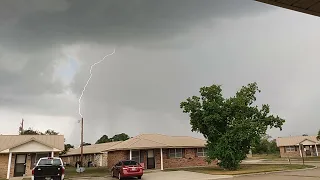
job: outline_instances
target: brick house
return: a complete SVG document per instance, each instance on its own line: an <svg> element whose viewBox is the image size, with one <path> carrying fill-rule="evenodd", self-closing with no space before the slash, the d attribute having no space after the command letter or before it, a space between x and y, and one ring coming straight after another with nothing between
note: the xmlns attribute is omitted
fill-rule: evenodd
<svg viewBox="0 0 320 180"><path fill-rule="evenodd" d="M88 167L89 163L91 163L95 166L107 166L107 155L108 155L106 151L113 146L122 142L110 142L108 143L96 144L85 146L83 148L83 165ZM65 154L60 156L64 163L71 166L76 166L76 162L79 162L81 157L81 148L77 148L75 149L71 149Z"/></svg>
<svg viewBox="0 0 320 180"><path fill-rule="evenodd" d="M31 171L35 164L39 159L43 157L58 156L60 152L64 150L64 136L60 135L0 135L0 179L4 178L8 179L12 177L27 176L31 176Z"/></svg>
<svg viewBox="0 0 320 180"><path fill-rule="evenodd" d="M206 147L205 149L206 141L204 140L191 137L181 136L171 136L155 134L142 134L125 141L100 144L88 146L84 146L84 164L87 165L88 161L94 161L96 166L105 166L111 169L118 161L131 159L136 161L143 165L147 169L159 169L184 167L199 166L205 166L209 165L206 161ZM80 160L80 148L78 148L69 152L61 157L66 163L74 166L76 162ZM212 165L217 165L213 161Z"/></svg>
<svg viewBox="0 0 320 180"><path fill-rule="evenodd" d="M319 142L316 137L318 136L293 136L291 137L281 137L276 139L277 145L280 149L280 153L281 157L289 158L290 157L302 157L302 155L305 157L310 157L319 156L319 151L320 149Z"/></svg>
<svg viewBox="0 0 320 180"><path fill-rule="evenodd" d="M114 165L120 160L130 159L138 162L143 165L147 169L160 169L184 167L199 166L205 166L209 165L206 160L206 141L202 139L184 136L171 136L156 134L144 134L137 136L116 145L112 147L108 150L108 168L110 168ZM216 163L212 163L211 165L216 165Z"/></svg>

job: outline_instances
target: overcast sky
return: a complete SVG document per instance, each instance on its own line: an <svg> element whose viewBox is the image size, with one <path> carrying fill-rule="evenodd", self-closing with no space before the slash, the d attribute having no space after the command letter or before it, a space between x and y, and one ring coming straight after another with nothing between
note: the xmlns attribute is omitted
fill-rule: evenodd
<svg viewBox="0 0 320 180"><path fill-rule="evenodd" d="M282 131L276 130L268 131L272 137L308 134L315 134L319 128L320 86L318 82L320 61L318 50L320 46L320 25L318 17L308 15L263 4L250 0L160 0L97 0L89 2L85 0L31 0L27 1L11 0L1 0L0 8L0 134L17 134L21 118L25 119L25 128L30 127L37 130L53 129L65 135L67 142L78 144L80 132L78 108L78 99L89 74L90 65L116 49L116 53L94 68L92 79L82 99L82 111L85 122L85 141L93 143L103 134L112 135L123 132L133 136L143 133L158 133L172 135L186 135L201 137L200 133L192 133L188 117L179 107L180 102L193 95L198 95L199 87L221 84L226 97L233 95L242 85L256 81L262 91L258 98L258 103L269 103L273 112L287 119Z"/></svg>

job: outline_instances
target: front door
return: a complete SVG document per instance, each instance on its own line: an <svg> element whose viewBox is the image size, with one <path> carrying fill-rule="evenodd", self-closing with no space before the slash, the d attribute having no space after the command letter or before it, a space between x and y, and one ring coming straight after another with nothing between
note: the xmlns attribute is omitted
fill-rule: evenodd
<svg viewBox="0 0 320 180"><path fill-rule="evenodd" d="M24 155L19 154L17 156L16 154L15 164L14 173L14 177L19 177L24 175L25 174L26 166L26 159L27 155L23 154Z"/></svg>
<svg viewBox="0 0 320 180"><path fill-rule="evenodd" d="M154 150L148 150L147 153L147 169L154 169L155 167L155 161L154 154Z"/></svg>

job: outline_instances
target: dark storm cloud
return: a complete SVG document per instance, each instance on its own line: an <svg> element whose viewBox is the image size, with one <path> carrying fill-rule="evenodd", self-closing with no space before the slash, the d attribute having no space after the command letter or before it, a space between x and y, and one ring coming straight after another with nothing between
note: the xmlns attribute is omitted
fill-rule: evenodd
<svg viewBox="0 0 320 180"><path fill-rule="evenodd" d="M158 133L180 135L191 135L189 120L179 107L179 103L189 96L197 95L200 87L216 83L222 85L226 97L233 95L238 88L250 82L257 81L263 93L259 95L259 103L270 103L273 112L288 118L284 130L283 135L294 135L303 131L310 134L314 132L317 126L316 109L307 106L318 107L317 94L320 88L316 83L320 73L316 69L319 65L317 50L319 46L318 23L311 17L289 11L267 11L276 9L254 1L222 0L116 0L112 1L106 0L87 1L79 0L39 1L41 0L19 1L0 1L0 109L8 109L52 116L70 116L76 121L79 117L77 113L77 99L88 77L90 65L97 61L117 47L117 52L102 63L95 67L92 79L83 98L83 112L85 120L85 141L93 142L104 133L110 136L116 133L125 132L132 136L141 133ZM65 86L53 74L58 63L66 60L65 55L72 51L69 56L75 55L79 68L71 84ZM67 139L72 142L78 142L79 127L73 121L65 134L73 132ZM301 130L294 131L297 121ZM60 94L68 90L73 91L69 94ZM302 118L308 119L308 123L303 124ZM51 122L43 125L51 126Z"/></svg>
<svg viewBox="0 0 320 180"><path fill-rule="evenodd" d="M96 44L118 46L124 45L131 46L158 47L165 47L173 49L190 46L191 40L182 35L200 27L206 28L214 26L217 19L243 17L247 15L257 15L262 11L267 11L266 6L252 1L242 2L230 0L222 0L218 1L206 0L197 1L189 0L167 0L163 1L151 0L141 0L131 1L119 0L115 1L105 0L88 1L80 0L31 0L27 1L9 0L2 0L0 4L0 77L1 106L17 106L30 107L38 103L26 103L22 101L30 102L34 97L49 94L54 95L63 92L66 88L58 81L53 81L53 73L58 59L62 57L61 50L66 46L74 44ZM77 79L78 86L72 89L78 94L82 82ZM79 74L83 74L83 80L86 76L86 71L82 69ZM125 84L120 82L119 87L125 88ZM168 38L175 39L175 42L168 41ZM170 62L174 68L178 66ZM155 65L161 66L158 61ZM151 96L152 91L146 96ZM129 67L128 72L132 73Z"/></svg>
<svg viewBox="0 0 320 180"><path fill-rule="evenodd" d="M197 1L191 0L135 0L131 1L123 0L102 0L90 1L80 0L58 1L49 5L44 3L28 5L23 1L14 1L10 0L10 6L8 1L2 1L0 10L3 17L11 17L12 21L5 23L6 19L2 18L0 23L5 25L0 28L1 45L12 48L19 48L19 50L31 49L35 49L44 47L49 48L53 46L58 46L62 44L87 43L91 42L104 44L127 45L137 46L142 43L158 40L164 41L167 38L171 38L178 34L182 34L196 27L211 26L216 22L214 20L225 18L236 18L248 15L257 15L263 11L267 10L266 5L249 0L244 1L226 0L220 0L216 1L208 0L201 0ZM15 17L16 9L18 14L22 16Z"/></svg>

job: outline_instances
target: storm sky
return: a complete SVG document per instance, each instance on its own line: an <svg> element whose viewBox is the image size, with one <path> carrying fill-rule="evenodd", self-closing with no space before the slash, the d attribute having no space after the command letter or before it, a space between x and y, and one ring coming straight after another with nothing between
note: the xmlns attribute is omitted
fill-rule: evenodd
<svg viewBox="0 0 320 180"><path fill-rule="evenodd" d="M21 119L25 119L25 128L31 128L42 131L53 129L65 135L66 141L75 145L79 144L80 127L78 121L80 117L78 113L78 99L89 74L90 65L116 49L116 53L93 69L93 76L82 101L85 130L85 141L93 143L104 134L111 136L123 132L133 136L143 133L156 133L172 135L186 135L201 137L200 133L192 133L188 117L179 107L180 102L193 95L197 95L200 87L221 83L225 97L232 96L241 86L256 81L262 91L258 96L258 103L270 104L272 112L287 119L282 131L272 130L268 132L272 137L307 134L314 135L319 128L320 86L318 82L320 63L318 48L320 47L320 25L318 17L308 15L267 5L249 0L238 1L234 0L102 0L89 1L83 0L1 0L0 8L0 134L17 134Z"/></svg>

